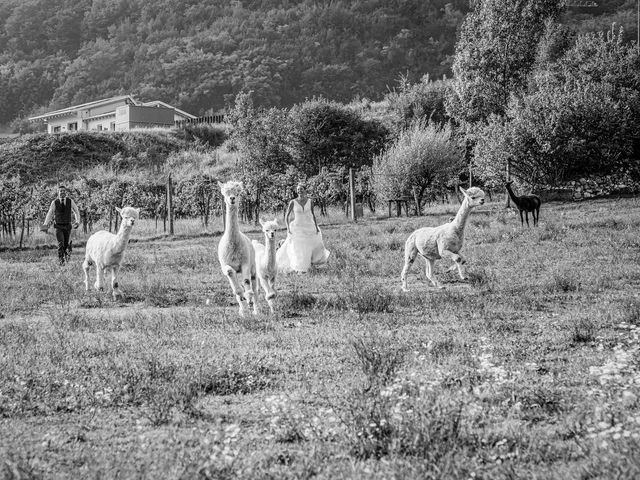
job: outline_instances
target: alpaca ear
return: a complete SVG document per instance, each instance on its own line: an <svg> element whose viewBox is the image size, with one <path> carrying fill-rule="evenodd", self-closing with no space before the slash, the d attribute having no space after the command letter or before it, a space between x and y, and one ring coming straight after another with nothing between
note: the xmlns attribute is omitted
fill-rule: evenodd
<svg viewBox="0 0 640 480"><path fill-rule="evenodd" d="M219 188L223 188L224 184L222 182L218 181L217 183L219 187Z"/></svg>
<svg viewBox="0 0 640 480"><path fill-rule="evenodd" d="M260 216L259 221L260 224L263 228L265 223L265 222Z"/></svg>
<svg viewBox="0 0 640 480"><path fill-rule="evenodd" d="M277 226L279 227L280 226L279 223L277 216L273 221L276 225Z"/></svg>
<svg viewBox="0 0 640 480"><path fill-rule="evenodd" d="M140 208L136 208L138 209L135 209L137 214L139 215L141 213L141 209Z"/></svg>
<svg viewBox="0 0 640 480"><path fill-rule="evenodd" d="M122 209L118 207L115 207L115 210L120 214L122 213Z"/></svg>
<svg viewBox="0 0 640 480"><path fill-rule="evenodd" d="M469 196L467 192L463 187L459 186L459 188L462 193L465 197L468 197Z"/></svg>

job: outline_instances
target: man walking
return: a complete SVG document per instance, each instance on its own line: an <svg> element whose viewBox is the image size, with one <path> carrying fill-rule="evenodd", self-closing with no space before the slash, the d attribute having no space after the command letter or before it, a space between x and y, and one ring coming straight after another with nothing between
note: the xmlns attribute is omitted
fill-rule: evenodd
<svg viewBox="0 0 640 480"><path fill-rule="evenodd" d="M70 236L71 228L77 228L79 224L80 218L78 207L72 199L67 197L67 188L61 184L58 188L58 198L52 201L43 225L47 229L53 219L56 234L56 238L58 242L58 250L59 264L64 265L70 254ZM72 225L71 218L72 211L76 221Z"/></svg>

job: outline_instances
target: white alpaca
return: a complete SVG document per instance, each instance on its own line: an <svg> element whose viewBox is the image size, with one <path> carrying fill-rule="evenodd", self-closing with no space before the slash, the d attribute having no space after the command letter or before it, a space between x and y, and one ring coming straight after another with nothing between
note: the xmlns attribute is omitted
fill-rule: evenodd
<svg viewBox="0 0 640 480"><path fill-rule="evenodd" d="M463 267L465 260L459 253L463 245L464 230L466 222L472 208L483 204L485 193L475 186L466 190L460 187L464 199L456 216L451 222L437 227L424 227L413 232L408 238L405 245L404 267L401 274L402 286L403 291L408 291L407 284L407 274L417 255L420 254L426 261L426 275L433 285L439 288L443 288L434 276L433 271L435 260L445 258L454 262L451 271L457 267L460 278L464 280L467 279Z"/></svg>
<svg viewBox="0 0 640 480"><path fill-rule="evenodd" d="M265 246L253 239L252 244L255 251L256 265L257 276L264 291L266 300L273 315L274 312L274 301L277 295L275 288L277 273L276 257L277 243L275 237L276 231L278 228L278 223L277 219L265 222L261 218L260 221L265 238Z"/></svg>
<svg viewBox="0 0 640 480"><path fill-rule="evenodd" d="M234 294L238 302L241 316L245 315L248 304L253 304L253 312L257 315L256 273L255 253L249 238L240 231L238 221L238 208L243 187L241 182L230 181L223 184L218 181L226 206L226 220L225 229L218 246L218 256L222 271L229 281ZM242 280L242 286L238 281L238 274Z"/></svg>
<svg viewBox="0 0 640 480"><path fill-rule="evenodd" d="M112 277L111 285L114 300L123 294L120 290L117 277L128 243L133 225L138 218L140 210L132 207L125 207L121 209L115 207L121 217L121 225L117 234L113 234L104 230L97 232L90 236L86 244L86 251L83 266L85 277L85 285L87 292L89 289L89 269L91 265L95 263L96 267L96 281L94 285L97 290L103 290L104 286L104 276L107 269L111 269Z"/></svg>

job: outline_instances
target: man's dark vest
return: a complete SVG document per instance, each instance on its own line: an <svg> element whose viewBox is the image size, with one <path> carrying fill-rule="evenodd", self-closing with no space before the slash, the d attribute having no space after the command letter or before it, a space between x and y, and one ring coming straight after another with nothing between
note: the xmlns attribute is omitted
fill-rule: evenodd
<svg viewBox="0 0 640 480"><path fill-rule="evenodd" d="M71 199L67 198L66 197L64 205L59 198L55 200L55 224L71 224L71 210L72 212L71 203Z"/></svg>

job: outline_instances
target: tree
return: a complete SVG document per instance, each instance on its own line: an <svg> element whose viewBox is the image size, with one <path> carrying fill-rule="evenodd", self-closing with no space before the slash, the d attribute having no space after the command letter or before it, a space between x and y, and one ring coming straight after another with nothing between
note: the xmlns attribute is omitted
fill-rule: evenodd
<svg viewBox="0 0 640 480"><path fill-rule="evenodd" d="M462 152L452 138L452 130L449 125L439 126L430 123L418 122L411 128L402 132L397 140L382 154L375 158L373 169L373 186L377 196L388 200L403 197L415 197L420 204L429 189L434 190L443 188L452 181L457 184L457 178L464 164Z"/></svg>
<svg viewBox="0 0 640 480"><path fill-rule="evenodd" d="M560 0L478 0L475 4L473 11L469 13L462 25L453 65L454 80L452 92L447 101L447 113L458 122L474 124L488 118L490 114L504 115L511 95L518 95L523 93L527 84L527 80L535 61L538 42L544 30L545 21L557 15L560 10Z"/></svg>
<svg viewBox="0 0 640 480"><path fill-rule="evenodd" d="M323 167L336 168L341 166L347 168L358 168L365 165L371 165L374 157L382 150L390 132L377 120L365 120L359 114L345 106L323 99L316 99L294 106L288 115L292 126L288 141L290 153L298 168L308 176L320 173Z"/></svg>
<svg viewBox="0 0 640 480"><path fill-rule="evenodd" d="M440 124L450 121L445 108L445 101L451 88L451 80L442 80L432 81L426 74L417 84L411 84L405 76L401 77L397 89L387 94L385 98L394 117L394 123L397 130L407 129L414 121L430 121Z"/></svg>
<svg viewBox="0 0 640 480"><path fill-rule="evenodd" d="M237 166L237 170L249 194L245 199L256 223L261 206L261 199L264 192L269 186L273 175L282 174L286 171L287 167L293 163L292 158L286 147L288 138L290 134L290 124L287 111L274 108L266 110L258 110L254 106L250 91L237 95L234 108L227 115L227 120L232 126L232 132L230 140L240 152L240 160Z"/></svg>
<svg viewBox="0 0 640 480"><path fill-rule="evenodd" d="M475 153L477 172L486 180L496 184L502 182L505 163L510 160L512 174L523 182L532 185L556 185L564 181L596 174L604 175L623 171L628 165L628 159L632 151L635 119L630 108L615 100L612 94L614 88L602 84L588 83L576 83L566 86L545 85L520 101L513 101L504 117L493 116L479 132Z"/></svg>
<svg viewBox="0 0 640 480"><path fill-rule="evenodd" d="M612 30L605 34L588 33L578 36L573 46L567 49L555 61L541 65L531 81L531 91L520 99L512 98L504 118L491 116L487 126L480 129L475 154L478 173L487 181L499 182L503 176L501 172L507 161L511 161L512 173L522 181L532 184L556 184L582 176L628 172L637 172L640 161L639 135L640 127L640 60L632 45L624 44L621 31Z"/></svg>

